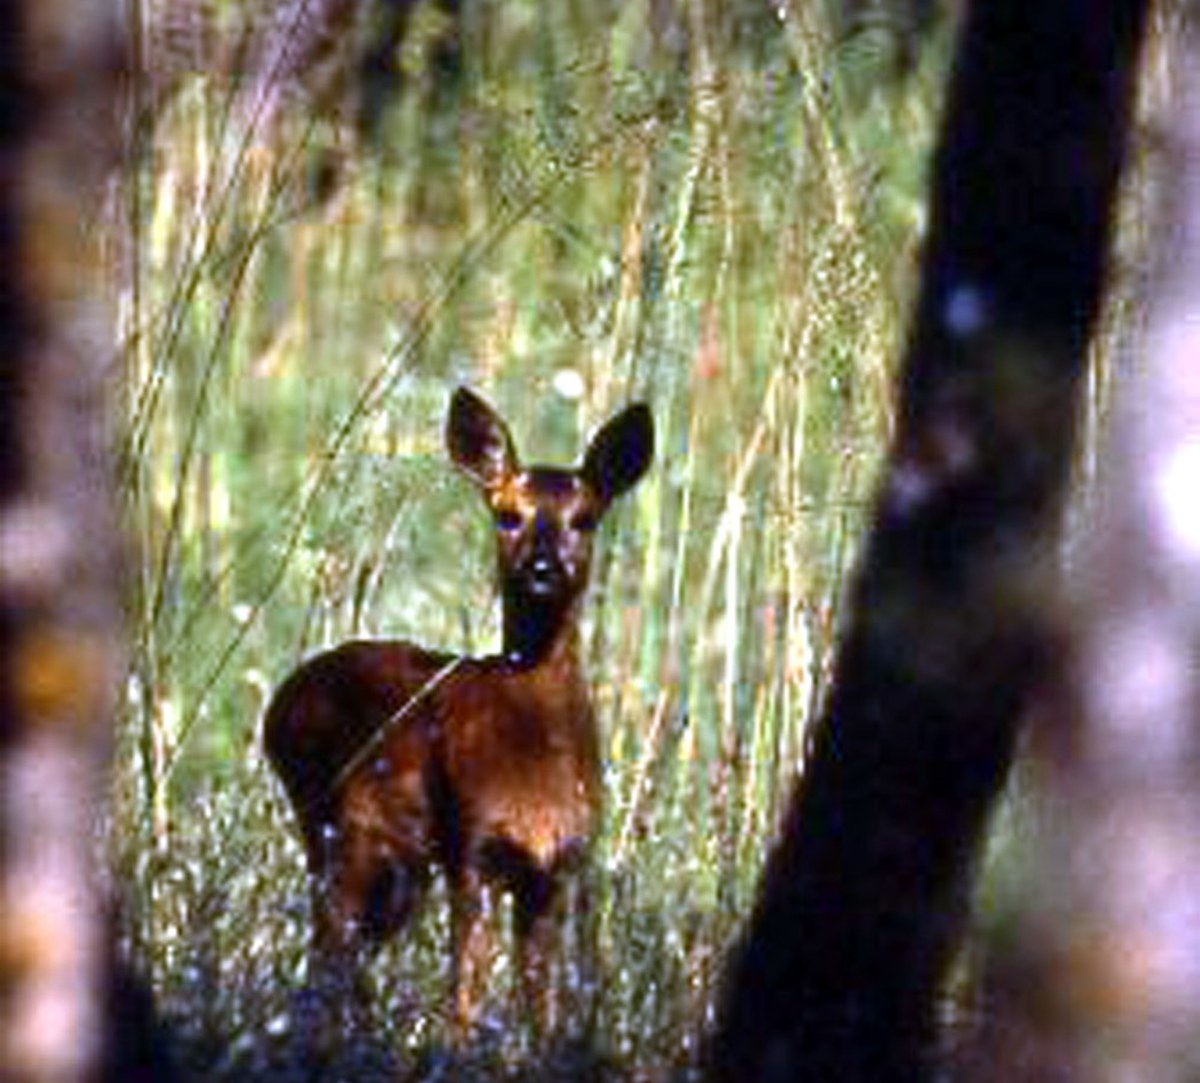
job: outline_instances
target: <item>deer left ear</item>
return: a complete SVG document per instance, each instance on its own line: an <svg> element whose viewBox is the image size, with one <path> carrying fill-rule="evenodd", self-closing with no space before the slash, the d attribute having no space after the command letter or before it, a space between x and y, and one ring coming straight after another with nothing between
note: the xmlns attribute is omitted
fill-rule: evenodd
<svg viewBox="0 0 1200 1083"><path fill-rule="evenodd" d="M648 468L653 457L654 427L652 414L646 404L638 403L629 407L608 421L594 436L587 450L581 472L584 478L606 502L620 496L638 482Z"/></svg>
<svg viewBox="0 0 1200 1083"><path fill-rule="evenodd" d="M478 485L485 489L494 488L519 469L514 445L507 426L489 404L465 387L458 387L452 398L446 428L447 447L454 463Z"/></svg>

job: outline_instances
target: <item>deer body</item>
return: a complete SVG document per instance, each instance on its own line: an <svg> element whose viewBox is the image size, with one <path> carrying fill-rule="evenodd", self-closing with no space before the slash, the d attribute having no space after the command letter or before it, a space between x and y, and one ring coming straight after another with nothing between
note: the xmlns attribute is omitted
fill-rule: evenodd
<svg viewBox="0 0 1200 1083"><path fill-rule="evenodd" d="M521 466L504 423L483 401L462 388L453 397L446 437L453 460L479 487L494 517L504 612L503 652L478 659L430 651L405 641L350 641L306 661L284 682L268 707L263 743L298 815L313 887L314 947L321 966L348 967L356 950L394 935L412 915L436 865L446 870L452 909L452 977L457 1025L469 1025L480 966L487 958L486 932L480 918L482 891L489 886L512 894L517 955L528 1005L542 1024L548 1022L547 977L565 878L585 857L602 802L599 740L579 648L578 613L587 581L593 530L611 501L638 481L652 457L653 427L646 407L633 406L601 428L578 470Z"/></svg>

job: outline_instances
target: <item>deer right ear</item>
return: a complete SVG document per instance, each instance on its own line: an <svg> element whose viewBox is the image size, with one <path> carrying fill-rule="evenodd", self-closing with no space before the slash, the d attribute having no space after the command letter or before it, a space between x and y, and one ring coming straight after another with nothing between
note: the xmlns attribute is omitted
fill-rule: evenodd
<svg viewBox="0 0 1200 1083"><path fill-rule="evenodd" d="M607 503L637 484L650 465L654 451L654 429L652 413L644 403L635 403L608 421L594 436L586 452L581 473Z"/></svg>
<svg viewBox="0 0 1200 1083"><path fill-rule="evenodd" d="M450 456L454 463L478 485L486 489L496 486L518 468L516 452L507 426L489 404L465 387L460 387L453 393L446 429L446 441Z"/></svg>

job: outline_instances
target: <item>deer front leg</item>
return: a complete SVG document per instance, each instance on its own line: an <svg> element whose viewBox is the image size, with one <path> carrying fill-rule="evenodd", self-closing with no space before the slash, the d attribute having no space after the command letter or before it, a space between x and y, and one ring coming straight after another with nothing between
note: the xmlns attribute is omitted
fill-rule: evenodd
<svg viewBox="0 0 1200 1083"><path fill-rule="evenodd" d="M554 961L560 947L560 933L563 916L559 886L551 876L539 871L533 874L517 893L514 900L514 934L523 1009L537 1039L542 1040L561 1024L558 992L554 978Z"/></svg>
<svg viewBox="0 0 1200 1083"><path fill-rule="evenodd" d="M490 960L490 945L487 926L482 910L482 886L476 870L469 869L458 872L451 884L451 988L454 1038L460 1045L465 1041L475 1021L479 991Z"/></svg>

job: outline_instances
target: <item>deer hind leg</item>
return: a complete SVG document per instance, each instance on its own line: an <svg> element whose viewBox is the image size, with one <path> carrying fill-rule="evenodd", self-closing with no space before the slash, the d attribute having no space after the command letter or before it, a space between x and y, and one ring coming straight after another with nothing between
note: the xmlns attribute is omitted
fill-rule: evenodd
<svg viewBox="0 0 1200 1083"><path fill-rule="evenodd" d="M391 840L376 832L348 825L341 829L325 828L322 839L323 853L312 864L312 890L314 921L313 949L310 967L317 990L338 1016L348 1007L352 1023L365 1024L371 993L362 968L365 954L404 925L420 901L427 876L424 864L415 856L397 851Z"/></svg>

